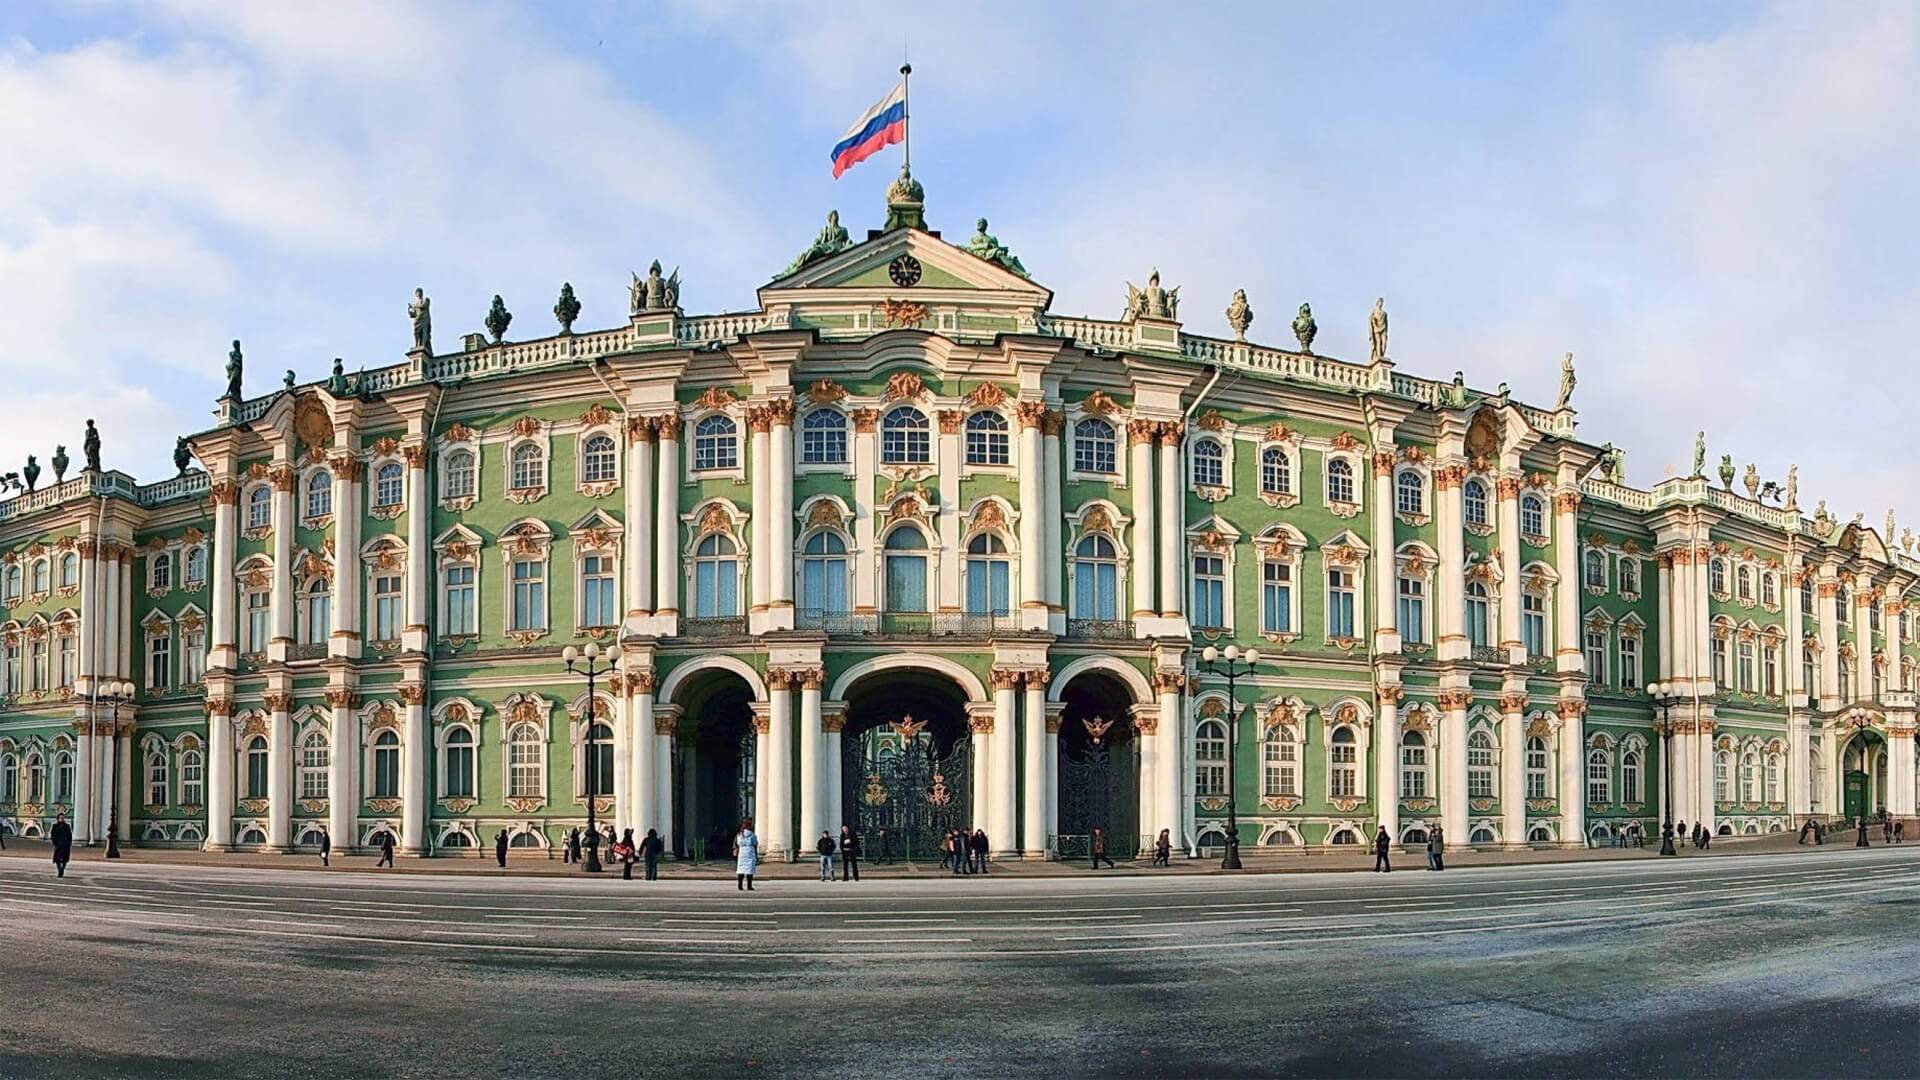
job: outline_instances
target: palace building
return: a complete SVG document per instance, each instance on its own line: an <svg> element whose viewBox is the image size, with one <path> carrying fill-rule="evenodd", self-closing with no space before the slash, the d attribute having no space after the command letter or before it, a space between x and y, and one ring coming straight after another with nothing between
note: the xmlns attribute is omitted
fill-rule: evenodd
<svg viewBox="0 0 1920 1080"><path fill-rule="evenodd" d="M0 503L0 818L13 833L41 836L64 813L81 839L266 851L370 846L389 833L403 854L472 854L505 829L514 847L549 848L588 818L662 834L678 853L722 843L750 816L773 853L805 851L822 830L861 829L869 852L928 852L946 826L979 825L1003 858L1083 854L1097 826L1121 849L1169 831L1177 848L1216 845L1233 806L1245 849L1420 841L1439 823L1450 846L1578 845L1663 816L1739 834L1791 829L1808 815L1915 812L1915 560L1879 531L1763 495L1751 470L1739 494L1730 463L1638 490L1621 483L1618 454L1577 434L1570 364L1555 408L1402 372L1388 354L1384 311L1376 309L1366 363L1318 355L1304 307L1289 348L1252 344L1244 296L1229 311L1233 340L1186 333L1177 292L1151 277L1114 320L1065 316L983 222L960 244L925 227L923 190L905 172L889 191L886 224L857 243L835 221L741 313L685 315L677 275L635 277L628 323L576 333L570 286L553 336L510 342L504 305L456 351L433 351L430 301L416 293L413 348L400 363L245 398L237 342L216 427L184 436L180 476L150 484L97 466ZM1202 655L1232 645L1261 654L1232 690ZM592 643L616 666L589 686L560 656Z"/></svg>

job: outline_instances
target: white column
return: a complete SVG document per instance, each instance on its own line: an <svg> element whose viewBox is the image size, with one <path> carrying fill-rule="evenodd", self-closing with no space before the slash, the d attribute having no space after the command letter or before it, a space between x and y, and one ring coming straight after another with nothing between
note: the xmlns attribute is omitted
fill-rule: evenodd
<svg viewBox="0 0 1920 1080"><path fill-rule="evenodd" d="M1555 519L1553 543L1559 575L1555 586L1553 646L1556 670L1563 674L1581 673L1584 669L1584 653L1579 630L1582 594L1577 511L1581 498L1579 492L1570 486L1574 481L1569 470L1562 478L1563 488L1555 495L1553 504Z"/></svg>
<svg viewBox="0 0 1920 1080"><path fill-rule="evenodd" d="M1584 700L1565 698L1559 702L1561 720L1560 757L1562 790L1559 802L1561 843L1567 846L1585 846L1586 840L1584 824L1586 802L1584 717L1586 709Z"/></svg>
<svg viewBox="0 0 1920 1080"><path fill-rule="evenodd" d="M1154 500L1155 444L1157 424L1151 420L1136 419L1128 426L1131 458L1128 479L1131 488L1130 507L1133 517L1130 568L1133 589L1132 618L1136 623L1136 636L1146 636L1142 621L1157 618L1159 611L1155 569L1158 556L1156 537L1157 512Z"/></svg>
<svg viewBox="0 0 1920 1080"><path fill-rule="evenodd" d="M1871 576L1863 572L1856 576L1852 595L1854 601L1853 624L1855 647L1853 688L1855 700L1873 699L1873 649L1871 625Z"/></svg>
<svg viewBox="0 0 1920 1080"><path fill-rule="evenodd" d="M231 477L213 483L212 494L214 505L214 538L207 559L212 585L209 667L215 669L232 669L236 660L235 637L237 628L235 606L236 582L232 571L236 540L238 485Z"/></svg>
<svg viewBox="0 0 1920 1080"><path fill-rule="evenodd" d="M755 764L754 819L756 831L764 844L770 844L774 829L771 810L772 766L772 729L770 717L770 704L757 702L753 709L753 722L756 736L754 744ZM694 805L689 791L686 803L690 809ZM690 829L689 841L694 838Z"/></svg>
<svg viewBox="0 0 1920 1080"><path fill-rule="evenodd" d="M1885 804L1890 815L1903 818L1912 817L1916 811L1915 768L1915 729L1909 712L1906 723L1889 724L1887 779L1887 791L1884 796Z"/></svg>
<svg viewBox="0 0 1920 1080"><path fill-rule="evenodd" d="M1003 698L996 688L995 698L996 710L994 734L989 741L993 759L990 782L993 801L988 832L995 858L1018 853L1016 785L1016 754L1018 739L1014 696L1010 691L1004 696L1005 708L1001 708ZM1028 683L1028 699L1031 703L1036 693ZM1042 690L1040 707L1044 712L1044 694Z"/></svg>
<svg viewBox="0 0 1920 1080"><path fill-rule="evenodd" d="M1466 474L1466 468L1457 462L1436 468L1434 484L1439 565L1435 575L1437 604L1436 613L1437 657L1442 660L1457 659L1468 655L1468 644L1464 631L1464 564L1465 556L1462 485Z"/></svg>
<svg viewBox="0 0 1920 1080"><path fill-rule="evenodd" d="M1655 635L1658 651L1658 680L1669 680L1675 676L1675 635L1671 630L1676 626L1675 615L1676 610L1674 577L1669 556L1664 552L1656 557L1657 573L1657 605L1659 624ZM1789 605L1797 610L1797 598Z"/></svg>
<svg viewBox="0 0 1920 1080"><path fill-rule="evenodd" d="M827 821L823 800L821 708L821 691L824 684L824 669L815 667L800 668L795 674L800 684L799 748L800 824L797 842L801 851L811 851Z"/></svg>
<svg viewBox="0 0 1920 1080"><path fill-rule="evenodd" d="M769 501L770 569L770 613L768 622L770 629L793 629L795 625L794 592L794 521L793 400L783 397L769 406L771 459L770 463L771 497ZM817 837L806 838L808 844Z"/></svg>
<svg viewBox="0 0 1920 1080"><path fill-rule="evenodd" d="M1821 680L1819 709L1824 712L1830 712L1841 705L1839 694L1839 646L1837 579L1831 567L1819 567L1819 580L1817 586L1817 604L1819 612L1819 627ZM1838 778L1840 770L1836 768L1830 771ZM1837 805L1830 813L1838 813Z"/></svg>
<svg viewBox="0 0 1920 1080"><path fill-rule="evenodd" d="M1181 695L1185 678L1180 671L1160 671L1155 674L1154 682L1159 710L1158 729L1155 738L1158 743L1158 790L1155 802L1159 816L1151 830L1157 836L1160 829L1168 829L1173 847L1177 849L1186 846L1187 804L1183 797L1185 785L1185 731Z"/></svg>
<svg viewBox="0 0 1920 1080"><path fill-rule="evenodd" d="M356 776L359 757L358 722L351 711L353 692L345 687L330 687L325 694L331 710L331 756L329 764L328 834L335 849L343 850L358 846Z"/></svg>
<svg viewBox="0 0 1920 1080"><path fill-rule="evenodd" d="M430 640L428 600L432 593L430 566L431 543L430 526L432 513L426 465L427 455L425 446L408 446L404 451L407 463L407 504L408 568L406 592L407 623L403 630L403 647L410 651L427 652Z"/></svg>
<svg viewBox="0 0 1920 1080"><path fill-rule="evenodd" d="M767 838L769 855L780 856L796 850L793 835L793 792L792 788L793 758L792 744L793 726L792 694L786 673L770 671L768 678L770 734L769 743L768 810L770 823L761 833Z"/></svg>
<svg viewBox="0 0 1920 1080"><path fill-rule="evenodd" d="M1441 691L1438 697L1442 712L1439 753L1441 822L1446 846L1449 850L1468 847L1466 783L1466 739L1467 711L1472 702L1471 690ZM1382 732L1377 737L1390 740L1390 733Z"/></svg>
<svg viewBox="0 0 1920 1080"><path fill-rule="evenodd" d="M123 722L115 737L117 762L118 815L115 827L117 838L123 843L131 840L131 820L134 803L133 786L135 767L132 744L133 721L129 719ZM1911 813L1912 782L1910 770L1907 775L1908 808L1906 813ZM1911 770L1911 739L1908 740L1908 761Z"/></svg>
<svg viewBox="0 0 1920 1080"><path fill-rule="evenodd" d="M630 626L635 619L652 615L654 608L654 530L655 476L653 426L649 418L636 416L628 421L628 466L624 497L625 520L623 524L627 595L626 607ZM644 736L651 739L650 730Z"/></svg>
<svg viewBox="0 0 1920 1080"><path fill-rule="evenodd" d="M655 628L662 633L671 633L677 625L681 592L680 565L680 519L678 505L680 486L679 436L681 424L677 414L666 414L653 419L658 439L658 485L656 494L655 541L655 614L670 619L666 626Z"/></svg>
<svg viewBox="0 0 1920 1080"><path fill-rule="evenodd" d="M1043 597L1050 609L1050 629L1057 633L1064 633L1063 550L1063 517L1061 495L1064 479L1061 463L1061 437L1064 415L1057 409L1049 412L1043 424L1043 555Z"/></svg>
<svg viewBox="0 0 1920 1080"><path fill-rule="evenodd" d="M1161 616L1180 619L1185 609L1181 553L1184 546L1184 529L1182 507L1185 485L1182 473L1180 446L1183 434L1180 421L1165 421L1158 426L1159 471L1156 481L1158 512L1155 526L1159 548L1157 573Z"/></svg>
<svg viewBox="0 0 1920 1080"><path fill-rule="evenodd" d="M1147 839L1144 848L1151 848L1158 831L1154 824L1163 817L1158 805L1160 782L1161 740L1159 736L1159 706L1156 700L1131 706L1129 712L1139 747L1139 772L1136 797L1138 802L1137 823L1142 836ZM1047 786L1047 800L1057 799L1050 782ZM1042 814L1043 831L1046 823Z"/></svg>
<svg viewBox="0 0 1920 1080"><path fill-rule="evenodd" d="M1397 687L1380 687L1377 694L1377 718L1374 742L1375 756L1373 793L1378 823L1397 844L1400 835L1398 814L1399 792L1397 755L1401 724L1397 706L1404 692ZM1439 753L1436 745L1432 752Z"/></svg>
<svg viewBox="0 0 1920 1080"><path fill-rule="evenodd" d="M90 809L95 805L94 792L94 774L100 759L99 740L92 734L94 723L83 703L80 712L81 720L77 721L76 762L73 791L74 808L71 820L74 833L74 843L89 845L97 834L94 824L97 814Z"/></svg>
<svg viewBox="0 0 1920 1080"><path fill-rule="evenodd" d="M938 561L938 580L932 596L933 610L961 610L965 607L962 583L963 554L961 544L963 533L961 478L963 468L962 427L966 412L957 410L940 410L938 415L939 433L934 447L939 500L936 519L940 547L948 555Z"/></svg>
<svg viewBox="0 0 1920 1080"><path fill-rule="evenodd" d="M1045 668L1027 672L1026 676L1024 710L1021 729L1023 782L1021 813L1021 832L1018 844L1009 836L1006 845L1008 849L1018 849L1028 858L1042 858L1045 848L1045 804L1051 797L1051 787L1045 775L1044 721L1046 710L1046 690L1051 674ZM1009 766L1006 782L1010 802L1013 783L1012 770ZM1143 756L1141 767L1144 776L1147 764ZM1011 740L1009 736L1007 757L1011 757Z"/></svg>
<svg viewBox="0 0 1920 1080"><path fill-rule="evenodd" d="M357 658L360 654L360 625L358 603L362 576L359 555L361 514L359 482L364 474L365 465L350 453L343 453L332 459L335 550L334 554L328 648L330 657ZM353 844L351 828L348 832L334 834L335 844Z"/></svg>
<svg viewBox="0 0 1920 1080"><path fill-rule="evenodd" d="M103 565L101 597L97 609L97 630L100 641L100 650L96 657L100 675L107 680L117 680L121 671L118 626L122 610L120 602L122 569L119 545L113 544ZM55 643L48 641L50 650ZM86 626L82 624L83 636Z"/></svg>
<svg viewBox="0 0 1920 1080"><path fill-rule="evenodd" d="M291 815L293 768L292 733L290 715L291 694L284 690L265 694L264 700L270 710L268 747L269 751L268 797L269 801L268 845L271 850L284 851L291 847Z"/></svg>
<svg viewBox="0 0 1920 1080"><path fill-rule="evenodd" d="M1375 434L1376 444L1382 447L1373 457L1374 489L1372 507L1373 582L1375 589L1373 640L1376 654L1393 654L1400 652L1401 642L1396 619L1397 568L1394 538L1395 518L1394 481L1395 455L1392 449L1392 432L1390 428Z"/></svg>
<svg viewBox="0 0 1920 1080"><path fill-rule="evenodd" d="M206 847L210 850L226 850L231 848L233 839L232 816L234 797L234 738L230 700L222 699L217 702L210 698L207 705L219 707L210 711L208 719L207 798L208 839ZM231 573L220 575L231 579Z"/></svg>
<svg viewBox="0 0 1920 1080"><path fill-rule="evenodd" d="M633 672L629 682L631 731L630 737L633 748L631 789L634 809L632 815L636 838L644 838L647 829L661 829L658 758L660 747L656 732L655 692L657 677L653 671Z"/></svg>
<svg viewBox="0 0 1920 1080"><path fill-rule="evenodd" d="M1048 782L1049 790L1053 790L1057 780L1059 769L1059 729L1064 705L1053 704L1047 707L1043 723L1043 744L1044 760L1043 767L1047 776L1054 779ZM1058 794L1048 800L1043 809L1044 832L1049 850L1058 831Z"/></svg>
<svg viewBox="0 0 1920 1080"><path fill-rule="evenodd" d="M868 408L854 409L853 459L855 478L852 498L854 550L848 554L855 568L853 576L853 603L855 612L871 613L877 610L877 575L879 571L876 532L875 484L878 472L875 410Z"/></svg>
<svg viewBox="0 0 1920 1080"><path fill-rule="evenodd" d="M823 735L822 750L824 767L823 796L824 816L822 825L837 837L842 824L847 824L844 819L843 793L844 789L842 729L844 724L844 715L839 713L828 714L823 711L820 717Z"/></svg>
<svg viewBox="0 0 1920 1080"><path fill-rule="evenodd" d="M623 676L617 672L609 675L609 690L615 702L613 717L602 717L609 720L612 733L613 777L613 790L610 794L613 801L613 810L609 816L618 838L622 830L634 827L636 816L632 780L634 754L632 737L633 713L631 697L623 691Z"/></svg>
<svg viewBox="0 0 1920 1080"><path fill-rule="evenodd" d="M1020 561L1020 626L1027 630L1044 630L1048 624L1044 587L1046 498L1043 491L1044 453L1041 429L1047 412L1042 402L1022 400L1018 407L1021 435L1018 462ZM996 843L1004 840L990 828L989 835Z"/></svg>
<svg viewBox="0 0 1920 1080"><path fill-rule="evenodd" d="M89 827L92 835L103 839L109 834L109 824L112 814L112 792L115 785L116 771L119 767L118 742L112 735L111 721L101 723L94 739L96 750L101 756L101 790L90 815ZM49 771L49 788L51 783L51 761L46 764ZM76 806L75 817L81 816L83 810Z"/></svg>
<svg viewBox="0 0 1920 1080"><path fill-rule="evenodd" d="M1527 662L1521 630L1521 605L1523 584L1521 577L1521 538L1519 508L1522 479L1518 473L1500 476L1496 482L1498 532L1497 536L1502 578L1498 601L1499 634L1497 643L1507 654L1509 662L1519 664ZM1575 571L1571 564L1564 564L1563 576L1573 575Z"/></svg>
<svg viewBox="0 0 1920 1080"><path fill-rule="evenodd" d="M402 789L403 797L401 853L418 856L426 852L427 805L426 760L429 754L425 700L424 672L411 672L410 677L419 681L401 684L400 692L405 708L402 761L404 771Z"/></svg>
<svg viewBox="0 0 1920 1080"><path fill-rule="evenodd" d="M271 500L272 530L270 549L272 559L270 597L271 635L266 651L268 661L284 661L288 659L293 639L294 600L293 593L292 541L296 521L294 495L296 477L291 464L277 461L271 471Z"/></svg>
<svg viewBox="0 0 1920 1080"><path fill-rule="evenodd" d="M1501 839L1503 847L1514 848L1525 846L1527 839L1527 821L1525 799L1525 694L1503 694L1501 703L1499 796L1501 811Z"/></svg>
<svg viewBox="0 0 1920 1080"><path fill-rule="evenodd" d="M749 559L751 603L748 607L750 629L757 633L765 629L766 612L772 600L773 554L773 489L768 418L765 408L755 407L747 410L750 434L748 463L751 506L750 536L752 548Z"/></svg>
<svg viewBox="0 0 1920 1080"><path fill-rule="evenodd" d="M665 851L674 850L674 830L672 768L672 753L677 723L677 708L664 708L654 704L654 793L656 801L653 827L659 830Z"/></svg>

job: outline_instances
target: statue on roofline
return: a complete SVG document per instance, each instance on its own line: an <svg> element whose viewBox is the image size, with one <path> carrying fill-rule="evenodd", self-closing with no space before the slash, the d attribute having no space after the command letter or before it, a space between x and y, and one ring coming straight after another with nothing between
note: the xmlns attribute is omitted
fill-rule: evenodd
<svg viewBox="0 0 1920 1080"><path fill-rule="evenodd" d="M55 475L56 484L63 482L65 472L70 462L64 444L56 445L55 454L51 460Z"/></svg>
<svg viewBox="0 0 1920 1080"><path fill-rule="evenodd" d="M101 440L93 419L89 418L86 422L86 430L83 439L83 450L86 472L102 472L100 456L101 452Z"/></svg>
<svg viewBox="0 0 1920 1080"><path fill-rule="evenodd" d="M1162 288L1160 276L1156 267L1151 271L1145 288L1136 288L1131 282L1127 283L1127 305L1123 319L1130 322L1142 317L1166 319L1177 319L1178 287L1168 290Z"/></svg>
<svg viewBox="0 0 1920 1080"><path fill-rule="evenodd" d="M1706 448L1704 430L1697 432L1693 454L1692 467L1688 478L1697 479L1704 478Z"/></svg>
<svg viewBox="0 0 1920 1080"><path fill-rule="evenodd" d="M431 328L430 299L424 295L423 288L416 288L413 300L409 303L408 313L412 322L413 340L413 350L431 354Z"/></svg>
<svg viewBox="0 0 1920 1080"><path fill-rule="evenodd" d="M1568 408L1577 380L1574 363L1574 357L1572 352L1566 352L1561 368L1561 374L1559 392L1556 404L1556 411Z"/></svg>
<svg viewBox="0 0 1920 1080"><path fill-rule="evenodd" d="M1317 325L1308 303L1302 303L1292 324L1292 329L1302 352L1311 355L1313 342L1317 334Z"/></svg>
<svg viewBox="0 0 1920 1080"><path fill-rule="evenodd" d="M240 340L234 339L226 366L227 388L222 400L230 399L236 401L241 399L244 364Z"/></svg>
<svg viewBox="0 0 1920 1080"><path fill-rule="evenodd" d="M644 280L634 273L630 287L630 313L636 315L646 312L677 310L679 305L680 281L678 268L669 276L663 277L661 263L656 259L651 263L648 276Z"/></svg>
<svg viewBox="0 0 1920 1080"><path fill-rule="evenodd" d="M1372 363L1382 363L1388 360L1388 347L1389 323L1383 297L1378 297L1369 317L1370 359Z"/></svg>
<svg viewBox="0 0 1920 1080"><path fill-rule="evenodd" d="M1247 299L1245 289L1236 289L1230 304L1225 313L1228 324L1234 331L1236 341L1245 341L1247 332L1254 319L1254 312Z"/></svg>
<svg viewBox="0 0 1920 1080"><path fill-rule="evenodd" d="M786 277L812 263L839 253L852 245L848 230L841 225L837 210L829 210L826 222L812 243L795 258L779 276Z"/></svg>
<svg viewBox="0 0 1920 1080"><path fill-rule="evenodd" d="M1732 493L1736 470L1731 454L1723 454L1722 458L1717 470L1724 489Z"/></svg>
<svg viewBox="0 0 1920 1080"><path fill-rule="evenodd" d="M1797 464L1791 464L1787 472L1786 477L1784 499L1784 509L1795 513L1799 509L1797 499L1799 482Z"/></svg>
<svg viewBox="0 0 1920 1080"><path fill-rule="evenodd" d="M969 240L966 246L967 250L978 257L997 264L1025 278L1027 273L1020 261L988 231L988 220L983 217L977 220L975 233Z"/></svg>

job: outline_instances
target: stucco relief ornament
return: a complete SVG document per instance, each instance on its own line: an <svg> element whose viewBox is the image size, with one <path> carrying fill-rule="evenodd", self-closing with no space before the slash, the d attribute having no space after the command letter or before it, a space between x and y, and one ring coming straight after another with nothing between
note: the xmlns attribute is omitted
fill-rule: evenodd
<svg viewBox="0 0 1920 1080"><path fill-rule="evenodd" d="M1317 325L1308 303L1302 303L1292 324L1292 329L1302 352L1311 355L1313 342L1317 334Z"/></svg>
<svg viewBox="0 0 1920 1080"><path fill-rule="evenodd" d="M408 306L408 314L411 319L414 351L432 353L430 301L421 288L416 288L413 299ZM233 384L229 395L238 398L238 368L230 364L229 371ZM234 355L237 361L239 353L236 341Z"/></svg>
<svg viewBox="0 0 1920 1080"><path fill-rule="evenodd" d="M1160 276L1156 267L1150 273L1145 288L1137 288L1131 282L1127 283L1127 301L1122 320L1130 322L1142 317L1165 319L1177 319L1178 287L1168 290L1162 288Z"/></svg>
<svg viewBox="0 0 1920 1080"><path fill-rule="evenodd" d="M1023 277L1028 276L1021 262L988 231L988 220L983 217L977 220L975 233L968 241L966 249L976 256L999 265Z"/></svg>
<svg viewBox="0 0 1920 1080"><path fill-rule="evenodd" d="M1245 341L1247 332L1254 319L1254 312L1247 299L1245 289L1236 289L1230 304L1225 312L1228 324L1234 330L1236 341Z"/></svg>
<svg viewBox="0 0 1920 1080"><path fill-rule="evenodd" d="M918 374L910 371L904 371L893 374L888 378L883 398L888 401L917 399L924 392L924 381Z"/></svg>

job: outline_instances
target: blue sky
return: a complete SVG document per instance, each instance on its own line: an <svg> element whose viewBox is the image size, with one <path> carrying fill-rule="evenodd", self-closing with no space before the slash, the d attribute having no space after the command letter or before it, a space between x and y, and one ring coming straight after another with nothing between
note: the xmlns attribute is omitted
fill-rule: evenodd
<svg viewBox="0 0 1920 1080"><path fill-rule="evenodd" d="M1286 341L1291 309L1313 302L1323 352L1361 358L1372 297L1387 297L1400 367L1551 401L1563 352L1577 354L1582 434L1628 447L1629 480L1646 486L1686 463L1694 430L1772 478L1799 461L1804 497L1877 522L1890 505L1920 525L1908 460L1920 301L1920 8L1892 4L1672 5L952 5L680 3L633 5L250 4L97 2L5 8L0 22L0 367L14 408L0 440L4 467L78 441L84 416L101 418L109 466L164 476L174 433L206 425L229 338L246 341L250 393L269 389L287 367L312 380L340 355L350 370L396 362L409 342L404 303L417 284L433 295L440 347L478 328L495 291L517 315L511 337L543 335L560 281L574 283L589 327L622 319L627 273L655 259L681 268L690 311L741 309L837 207L855 235L877 224L897 150L832 180L826 155L841 129L890 86L905 43L914 62L915 160L934 226L959 239L982 214L1067 312L1115 316L1127 282L1159 266L1194 331L1220 334L1232 289L1249 291L1257 340Z"/></svg>

